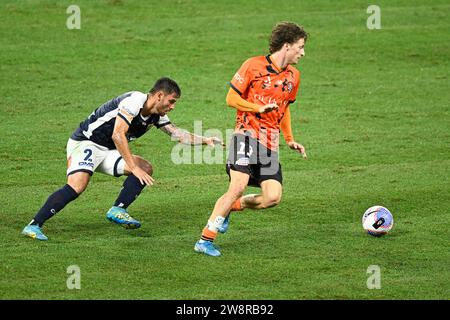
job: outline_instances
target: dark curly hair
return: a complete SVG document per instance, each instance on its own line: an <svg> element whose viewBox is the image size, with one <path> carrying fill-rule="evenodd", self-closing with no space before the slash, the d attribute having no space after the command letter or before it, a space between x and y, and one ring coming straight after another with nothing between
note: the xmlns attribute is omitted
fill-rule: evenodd
<svg viewBox="0 0 450 320"><path fill-rule="evenodd" d="M274 53L281 49L284 44L287 43L292 44L302 38L306 41L309 35L302 27L297 24L292 22L283 21L276 24L272 31L269 42L269 49L270 53Z"/></svg>

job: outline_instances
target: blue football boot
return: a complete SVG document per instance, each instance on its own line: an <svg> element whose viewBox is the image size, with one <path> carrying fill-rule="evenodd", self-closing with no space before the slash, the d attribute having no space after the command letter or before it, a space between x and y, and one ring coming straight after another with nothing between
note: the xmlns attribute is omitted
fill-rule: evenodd
<svg viewBox="0 0 450 320"><path fill-rule="evenodd" d="M41 229L38 225L28 225L23 229L22 234L29 237L33 239L43 240L44 241L48 240L48 237L44 235Z"/></svg>
<svg viewBox="0 0 450 320"><path fill-rule="evenodd" d="M224 233L228 230L230 217L231 213L231 211L226 218L224 220L222 226L218 228L218 232L223 233Z"/></svg>
<svg viewBox="0 0 450 320"><path fill-rule="evenodd" d="M136 229L140 227L141 223L137 220L131 217L124 208L114 206L107 212L106 217L109 221L116 223L127 229Z"/></svg>
<svg viewBox="0 0 450 320"><path fill-rule="evenodd" d="M216 256L216 257L221 255L220 251L218 250L217 249L212 242L208 241L201 242L199 241L201 240L197 241L194 247L194 251L198 252L199 253L203 253L210 256Z"/></svg>

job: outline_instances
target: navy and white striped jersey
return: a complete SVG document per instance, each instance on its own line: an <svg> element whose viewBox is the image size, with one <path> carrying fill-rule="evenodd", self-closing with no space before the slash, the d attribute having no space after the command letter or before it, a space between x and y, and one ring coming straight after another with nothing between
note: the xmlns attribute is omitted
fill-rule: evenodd
<svg viewBox="0 0 450 320"><path fill-rule="evenodd" d="M136 91L132 91L121 95L105 103L96 109L87 119L80 123L80 125L71 136L71 139L78 141L86 140L90 140L109 149L116 149L115 145L112 139L112 135L115 124L116 116L123 110L134 117L129 125L128 131L126 135L128 141L133 140L143 135L153 126L160 128L170 123L168 115L160 116L156 114L144 118L141 114L142 107L147 99L147 94ZM128 122L123 116L122 118Z"/></svg>

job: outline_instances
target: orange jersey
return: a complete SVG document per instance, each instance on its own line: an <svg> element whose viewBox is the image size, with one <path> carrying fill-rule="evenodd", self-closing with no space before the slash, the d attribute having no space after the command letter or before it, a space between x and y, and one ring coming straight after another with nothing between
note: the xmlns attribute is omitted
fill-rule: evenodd
<svg viewBox="0 0 450 320"><path fill-rule="evenodd" d="M269 149L276 150L279 143L280 123L286 110L287 106L295 101L300 81L300 73L295 67L288 65L284 70L280 70L272 61L270 56L259 56L251 58L244 62L233 78L230 83L231 87L245 100L254 104L263 105L274 103L278 104L278 109L264 114L249 112L237 111L235 132L240 133L250 132L252 136Z"/></svg>

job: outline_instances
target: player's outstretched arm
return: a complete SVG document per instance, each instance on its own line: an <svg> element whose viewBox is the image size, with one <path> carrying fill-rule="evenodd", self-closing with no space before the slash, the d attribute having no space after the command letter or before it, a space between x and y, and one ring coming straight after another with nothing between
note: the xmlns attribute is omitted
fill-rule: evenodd
<svg viewBox="0 0 450 320"><path fill-rule="evenodd" d="M274 103L263 105L263 106L248 102L239 95L234 89L230 88L227 95L226 100L227 104L231 107L235 108L240 111L258 113L264 113L271 112L279 107Z"/></svg>
<svg viewBox="0 0 450 320"><path fill-rule="evenodd" d="M173 140L178 141L184 144L196 145L205 144L210 146L219 145L224 146L224 144L219 138L215 137L207 137L196 135L187 131L183 129L179 128L172 123L164 126L160 128L163 132L169 135Z"/></svg>

